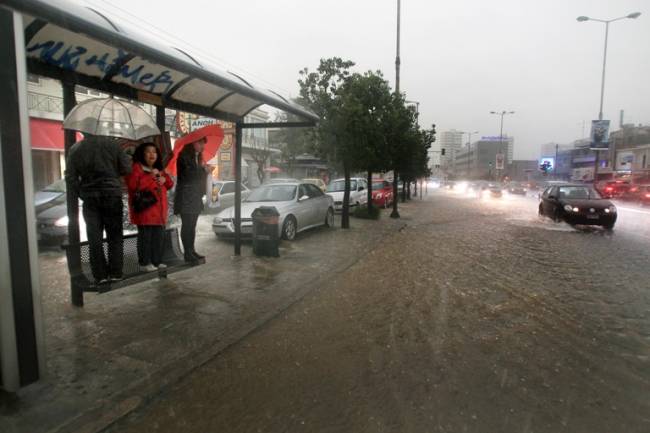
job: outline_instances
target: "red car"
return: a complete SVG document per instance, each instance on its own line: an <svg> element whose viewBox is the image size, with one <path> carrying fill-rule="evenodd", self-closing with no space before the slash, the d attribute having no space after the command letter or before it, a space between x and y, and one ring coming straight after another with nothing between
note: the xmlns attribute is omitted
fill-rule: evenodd
<svg viewBox="0 0 650 433"><path fill-rule="evenodd" d="M382 179L374 179L372 185L372 200L374 205L379 206L386 208L392 204L393 200L393 188L391 183Z"/></svg>
<svg viewBox="0 0 650 433"><path fill-rule="evenodd" d="M627 193L630 189L630 185L628 182L620 181L607 181L598 185L597 189L600 194L605 198L619 198Z"/></svg>

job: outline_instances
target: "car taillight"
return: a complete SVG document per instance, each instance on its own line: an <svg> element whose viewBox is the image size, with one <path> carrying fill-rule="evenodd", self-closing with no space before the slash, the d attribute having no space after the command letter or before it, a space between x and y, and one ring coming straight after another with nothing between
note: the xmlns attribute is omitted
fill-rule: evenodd
<svg viewBox="0 0 650 433"><path fill-rule="evenodd" d="M634 192L638 191L638 188L634 187L630 189L630 192Z"/></svg>
<svg viewBox="0 0 650 433"><path fill-rule="evenodd" d="M613 188L612 187L608 187L607 186L606 191L613 191Z"/></svg>
<svg viewBox="0 0 650 433"><path fill-rule="evenodd" d="M646 198L650 198L650 193L648 193L646 194L645 195Z"/></svg>

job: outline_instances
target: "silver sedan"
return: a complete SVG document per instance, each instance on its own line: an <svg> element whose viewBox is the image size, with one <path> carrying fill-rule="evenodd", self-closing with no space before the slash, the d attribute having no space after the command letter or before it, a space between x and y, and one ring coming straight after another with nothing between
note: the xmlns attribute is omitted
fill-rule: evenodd
<svg viewBox="0 0 650 433"><path fill-rule="evenodd" d="M334 218L333 199L313 184L296 182L281 183L264 185L252 191L248 198L242 202L241 211L241 230L242 236L252 236L252 214L255 209L261 206L274 206L280 214L279 221L279 236L287 240L293 240L297 233L321 225L332 227ZM234 237L234 207L230 207L218 214L213 221L213 230L218 237Z"/></svg>

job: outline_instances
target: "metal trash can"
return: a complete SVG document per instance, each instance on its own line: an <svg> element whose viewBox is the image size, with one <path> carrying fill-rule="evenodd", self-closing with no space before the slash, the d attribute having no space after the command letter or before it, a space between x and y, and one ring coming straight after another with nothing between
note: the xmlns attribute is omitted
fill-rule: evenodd
<svg viewBox="0 0 650 433"><path fill-rule="evenodd" d="M279 213L275 207L265 206L254 209L252 214L253 230L253 250L255 255L260 256L264 256L279 257Z"/></svg>

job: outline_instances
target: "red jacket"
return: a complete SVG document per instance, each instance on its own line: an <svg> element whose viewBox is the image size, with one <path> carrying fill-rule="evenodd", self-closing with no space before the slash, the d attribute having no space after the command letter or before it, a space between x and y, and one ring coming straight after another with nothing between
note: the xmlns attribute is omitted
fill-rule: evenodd
<svg viewBox="0 0 650 433"><path fill-rule="evenodd" d="M134 162L132 172L126 179L129 195L129 207L130 221L136 225L166 225L168 213L168 206L167 191L173 187L173 182L170 176L162 170L160 173L165 178L165 182L162 186L158 184L153 174L143 168L142 164ZM135 212L131 203L136 190L145 190L145 189L153 192L158 201L152 206L139 213Z"/></svg>

